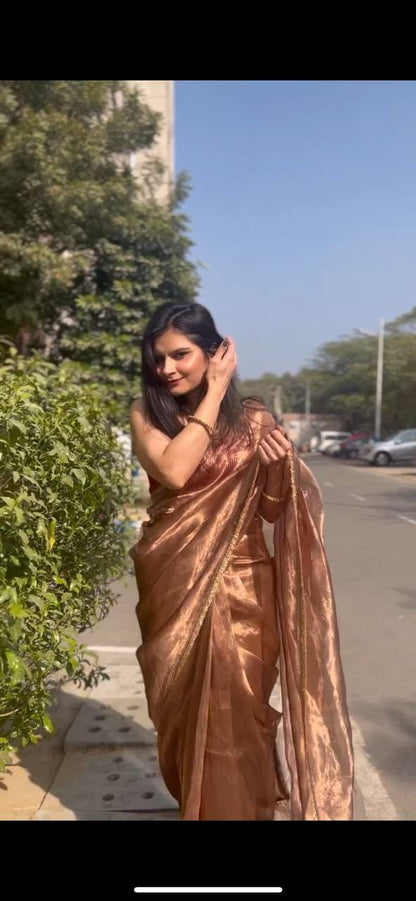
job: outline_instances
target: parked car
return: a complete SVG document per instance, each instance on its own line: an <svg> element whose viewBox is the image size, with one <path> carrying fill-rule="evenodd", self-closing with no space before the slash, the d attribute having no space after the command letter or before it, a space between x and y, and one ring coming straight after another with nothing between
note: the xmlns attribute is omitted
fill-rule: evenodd
<svg viewBox="0 0 416 901"><path fill-rule="evenodd" d="M384 441L372 442L368 442L361 450L360 456L372 465L380 466L384 466L388 465L392 462L411 462L416 459L416 428L399 431Z"/></svg>
<svg viewBox="0 0 416 901"><path fill-rule="evenodd" d="M326 431L320 433L321 440L319 445L317 449L319 453L324 453L327 447L334 442L342 440L351 436L351 432L333 431Z"/></svg>
<svg viewBox="0 0 416 901"><path fill-rule="evenodd" d="M364 433L353 433L347 438L339 439L327 445L323 451L324 454L330 456L335 457L354 458L358 457L360 448L368 441L370 436Z"/></svg>
<svg viewBox="0 0 416 901"><path fill-rule="evenodd" d="M354 459L358 457L361 449L369 442L369 435L357 433L350 436L351 437L340 442L339 453L340 457L348 459Z"/></svg>
<svg viewBox="0 0 416 901"><path fill-rule="evenodd" d="M340 455L341 439L327 443L322 453L325 455L333 457Z"/></svg>

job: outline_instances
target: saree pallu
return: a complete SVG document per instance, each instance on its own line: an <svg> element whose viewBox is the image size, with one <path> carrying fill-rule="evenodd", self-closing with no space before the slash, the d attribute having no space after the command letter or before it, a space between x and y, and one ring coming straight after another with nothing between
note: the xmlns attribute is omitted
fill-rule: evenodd
<svg viewBox="0 0 416 901"><path fill-rule="evenodd" d="M322 539L323 518L320 491L308 467L291 451L283 461L263 467L256 452L259 440L276 425L265 408L252 416L253 441L236 440L230 448L210 448L183 490L173 491L151 481L152 497L142 536L131 550L139 593L137 613L143 639L137 655L143 674L149 713L157 729L160 767L168 789L178 802L183 820L272 820L277 806L290 803L291 819L352 819L353 769L352 744L332 584ZM290 786L285 783L284 764L276 751L276 733L282 714L286 763L290 774ZM262 516L273 523L274 557L268 553L262 530ZM280 670L283 713L270 706L270 696Z"/></svg>

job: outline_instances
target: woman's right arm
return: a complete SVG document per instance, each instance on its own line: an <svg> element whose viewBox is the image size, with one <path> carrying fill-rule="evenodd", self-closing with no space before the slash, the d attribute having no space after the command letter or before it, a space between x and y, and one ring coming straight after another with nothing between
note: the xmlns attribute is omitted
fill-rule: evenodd
<svg viewBox="0 0 416 901"><path fill-rule="evenodd" d="M133 450L140 463L149 475L166 487L176 490L182 489L198 466L206 452L210 439L205 429L197 423L189 422L178 435L171 440L166 434L149 424L145 419L142 401L136 399L131 406L130 418ZM222 358L219 348L209 363L207 371L208 388L205 396L193 414L214 428L218 417L220 406L236 367L235 344L230 338L230 343L227 351Z"/></svg>

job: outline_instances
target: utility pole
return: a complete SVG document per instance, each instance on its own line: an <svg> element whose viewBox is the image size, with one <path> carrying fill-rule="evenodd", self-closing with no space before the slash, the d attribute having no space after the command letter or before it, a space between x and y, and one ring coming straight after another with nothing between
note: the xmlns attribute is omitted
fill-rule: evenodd
<svg viewBox="0 0 416 901"><path fill-rule="evenodd" d="M308 427L310 418L311 408L311 391L310 380L308 379L305 386L305 416L306 424Z"/></svg>
<svg viewBox="0 0 416 901"><path fill-rule="evenodd" d="M384 341L384 320L380 319L379 323L378 342L377 370L376 393L375 424L375 437L380 439L381 435L382 396L383 392L383 363Z"/></svg>
<svg viewBox="0 0 416 901"><path fill-rule="evenodd" d="M376 386L375 419L375 438L381 438L382 403L383 387L383 363L384 341L384 321L382 318L379 320L378 339L377 365ZM360 335L372 337L377 337L375 334L361 329L355 329L355 332Z"/></svg>
<svg viewBox="0 0 416 901"><path fill-rule="evenodd" d="M273 402L274 410L277 420L280 421L282 416L282 389L281 385L277 385L274 392Z"/></svg>

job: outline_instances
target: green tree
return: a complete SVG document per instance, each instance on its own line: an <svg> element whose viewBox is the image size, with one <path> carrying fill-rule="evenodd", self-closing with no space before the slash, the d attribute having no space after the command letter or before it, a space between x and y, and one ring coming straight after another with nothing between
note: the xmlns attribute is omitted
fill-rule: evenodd
<svg viewBox="0 0 416 901"><path fill-rule="evenodd" d="M274 413L274 396L277 386L281 388L281 401L283 412L305 412L305 389L308 381L311 389L311 413L334 414L340 417L345 428L352 431L363 430L373 433L374 421L377 357L377 337L353 334L336 341L327 342L318 349L314 359L295 374L287 372L280 375L266 373L257 379L241 380L237 382L239 389L243 395L256 394L260 396L270 411ZM416 369L414 363L416 356L416 306L386 325L383 374L383 387L382 430L384 435L416 424Z"/></svg>
<svg viewBox="0 0 416 901"><path fill-rule="evenodd" d="M377 361L377 337L351 335L337 341L325 343L319 350L312 364L310 371L312 394L312 410L324 413L336 413L342 417L346 428L353 430L364 429L370 432L374 431L374 417ZM414 363L416 356L416 308L387 324L384 348L382 422L383 434L414 425L416 421L416 373Z"/></svg>
<svg viewBox="0 0 416 901"><path fill-rule="evenodd" d="M306 369L301 369L299 373L295 374L287 372L279 377L279 383L281 387L282 397L282 407L284 412L305 412L305 393L306 383L310 378L310 372Z"/></svg>
<svg viewBox="0 0 416 901"><path fill-rule="evenodd" d="M159 119L123 81L2 81L0 89L0 192L3 200L0 215L0 332L11 337L22 353L39 346L56 362L65 357L80 363L74 370L74 378L99 380L113 421L125 419L130 394L138 392L140 338L147 320L156 305L165 299L193 300L197 284L195 269L185 256L191 243L187 235L187 218L177 210L187 192L186 178L180 176L167 204L158 203L155 196L163 174L161 165L149 163L138 185L128 163L130 153L151 147L159 128Z"/></svg>
<svg viewBox="0 0 416 901"><path fill-rule="evenodd" d="M281 403L283 412L303 412L305 407L305 381L309 374L307 370L302 370L297 374L292 374L287 372L282 375L278 375L271 373L265 373L260 377L256 379L237 380L236 384L243 396L254 394L260 396L268 409L274 414L275 412L275 405L274 401L277 388L281 388Z"/></svg>
<svg viewBox="0 0 416 901"><path fill-rule="evenodd" d="M272 373L264 373L261 377L254 379L245 379L247 380L236 379L236 386L243 396L256 395L260 397L270 412L274 413L274 396L276 388L278 384L278 377Z"/></svg>

